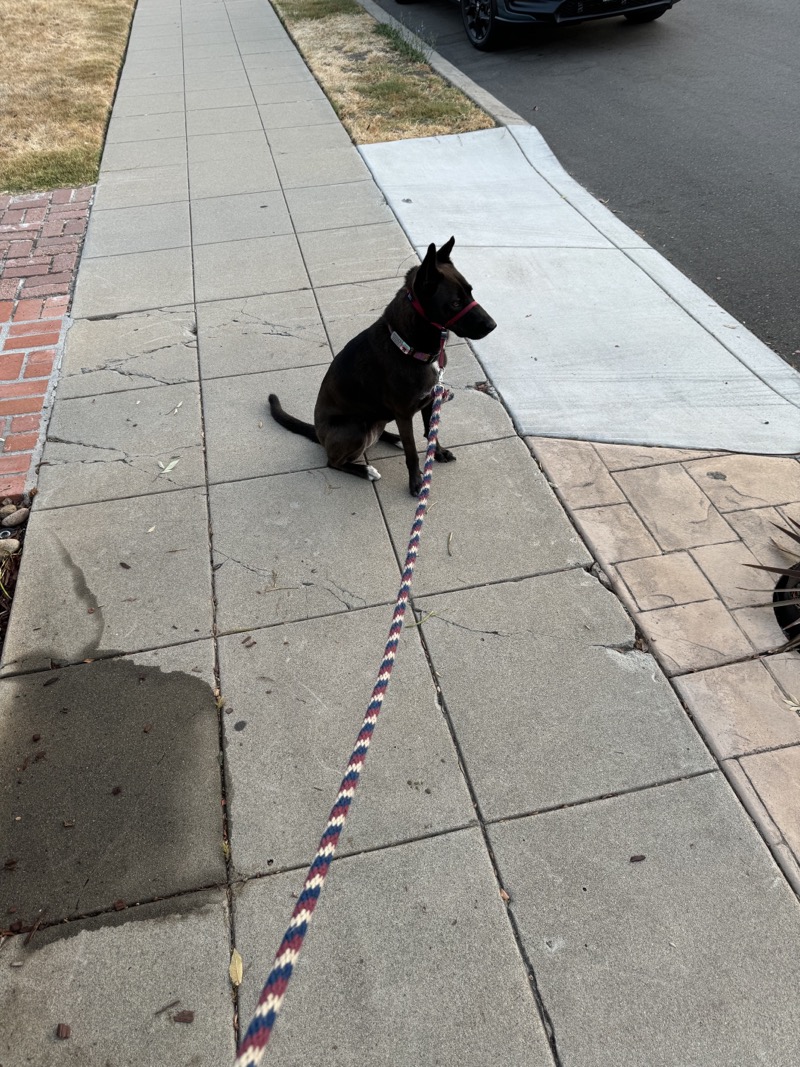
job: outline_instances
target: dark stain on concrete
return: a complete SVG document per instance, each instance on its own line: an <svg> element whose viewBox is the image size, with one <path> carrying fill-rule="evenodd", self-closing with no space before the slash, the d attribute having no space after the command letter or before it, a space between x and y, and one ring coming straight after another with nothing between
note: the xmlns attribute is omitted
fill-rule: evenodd
<svg viewBox="0 0 800 1067"><path fill-rule="evenodd" d="M45 924L188 891L225 882L217 710L211 686L193 674L136 663L131 657L119 657L53 671L0 679L0 928L20 920L26 928L41 915ZM202 662L204 642L196 651Z"/></svg>

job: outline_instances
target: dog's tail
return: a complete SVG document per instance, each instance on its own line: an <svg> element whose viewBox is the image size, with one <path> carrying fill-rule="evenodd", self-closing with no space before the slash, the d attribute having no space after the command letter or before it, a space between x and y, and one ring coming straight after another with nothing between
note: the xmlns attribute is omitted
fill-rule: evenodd
<svg viewBox="0 0 800 1067"><path fill-rule="evenodd" d="M306 423L286 413L282 407L278 398L275 394L269 394L268 400L273 418L280 424L289 430L293 432L304 436L315 442L319 443L319 439L316 432L315 428L312 424Z"/></svg>

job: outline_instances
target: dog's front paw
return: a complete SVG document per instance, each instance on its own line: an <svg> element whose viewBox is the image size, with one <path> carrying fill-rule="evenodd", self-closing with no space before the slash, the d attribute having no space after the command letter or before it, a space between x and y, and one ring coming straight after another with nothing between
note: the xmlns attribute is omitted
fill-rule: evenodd
<svg viewBox="0 0 800 1067"><path fill-rule="evenodd" d="M442 448L441 447L436 450L434 457L437 462L449 462L456 461L456 455L448 449Z"/></svg>
<svg viewBox="0 0 800 1067"><path fill-rule="evenodd" d="M423 480L422 477L421 472L409 473L409 490L411 495L415 497L419 495L422 485Z"/></svg>

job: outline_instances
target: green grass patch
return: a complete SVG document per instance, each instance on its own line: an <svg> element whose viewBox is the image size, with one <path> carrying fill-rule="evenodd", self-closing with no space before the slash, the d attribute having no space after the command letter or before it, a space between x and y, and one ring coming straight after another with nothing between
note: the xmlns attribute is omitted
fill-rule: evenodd
<svg viewBox="0 0 800 1067"><path fill-rule="evenodd" d="M374 32L388 42L393 50L400 56L410 62L423 64L427 63L428 57L407 38L403 31L396 27L381 23L375 23Z"/></svg>
<svg viewBox="0 0 800 1067"><path fill-rule="evenodd" d="M10 193L17 193L93 184L97 179L101 149L96 145L61 150L30 152L20 155L0 165L0 188Z"/></svg>
<svg viewBox="0 0 800 1067"><path fill-rule="evenodd" d="M354 15L364 11L355 0L287 0L281 3L281 11L288 21L303 20L317 20L339 15Z"/></svg>

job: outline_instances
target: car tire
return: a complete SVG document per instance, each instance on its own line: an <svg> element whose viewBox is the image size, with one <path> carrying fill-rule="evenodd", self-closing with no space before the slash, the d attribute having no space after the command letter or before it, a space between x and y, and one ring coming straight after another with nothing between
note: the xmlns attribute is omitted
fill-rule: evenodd
<svg viewBox="0 0 800 1067"><path fill-rule="evenodd" d="M636 12L626 13L624 17L631 23L639 24L651 22L659 18L669 10L669 4L663 6L649 9Z"/></svg>
<svg viewBox="0 0 800 1067"><path fill-rule="evenodd" d="M460 0L460 6L463 23L468 40L477 49L483 51L490 51L497 48L502 42L504 35L504 26L497 20L494 0Z"/></svg>

